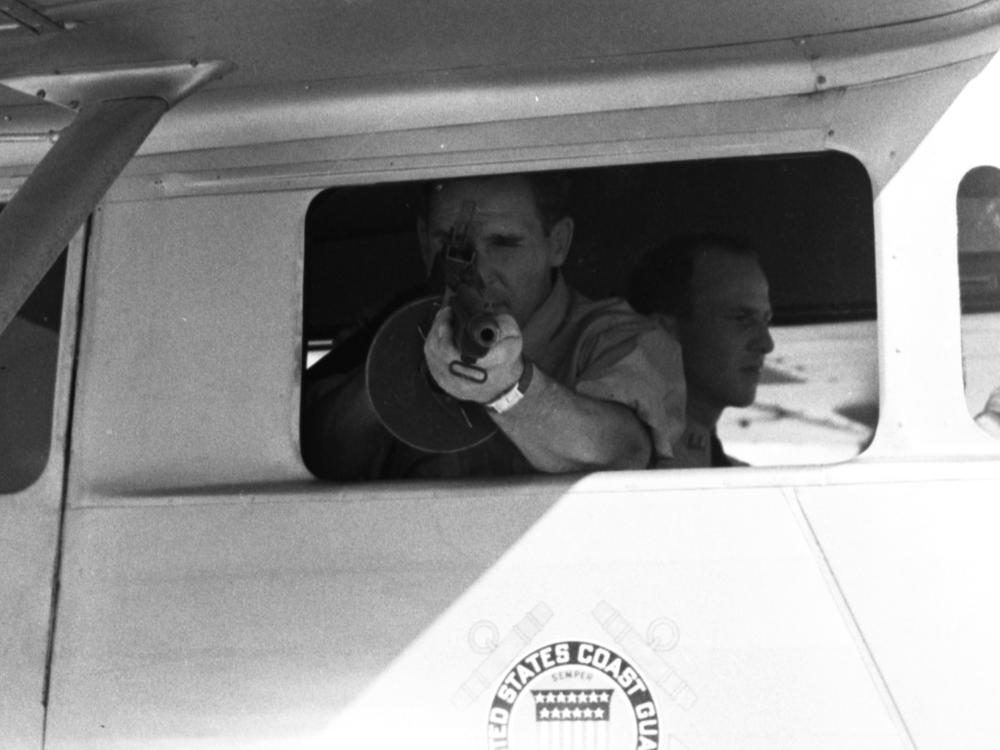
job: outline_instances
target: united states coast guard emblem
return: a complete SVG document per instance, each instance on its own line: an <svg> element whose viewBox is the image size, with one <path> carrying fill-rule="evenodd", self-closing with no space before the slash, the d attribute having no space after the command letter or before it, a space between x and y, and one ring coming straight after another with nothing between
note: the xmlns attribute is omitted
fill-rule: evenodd
<svg viewBox="0 0 1000 750"><path fill-rule="evenodd" d="M634 666L611 650L590 642L566 641L546 645L523 657L504 677L491 704L488 731L488 750L656 750L659 746L660 731L657 710L648 686Z"/></svg>

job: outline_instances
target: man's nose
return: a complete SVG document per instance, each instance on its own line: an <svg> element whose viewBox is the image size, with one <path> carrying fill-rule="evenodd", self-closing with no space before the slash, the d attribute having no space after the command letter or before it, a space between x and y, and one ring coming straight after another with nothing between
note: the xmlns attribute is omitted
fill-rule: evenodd
<svg viewBox="0 0 1000 750"><path fill-rule="evenodd" d="M753 350L765 354L769 354L774 348L774 342L770 332L768 323L760 322L751 341L751 346Z"/></svg>
<svg viewBox="0 0 1000 750"><path fill-rule="evenodd" d="M475 242L476 258L476 269L480 276L485 280L489 279L494 269L494 260L486 243L479 242Z"/></svg>

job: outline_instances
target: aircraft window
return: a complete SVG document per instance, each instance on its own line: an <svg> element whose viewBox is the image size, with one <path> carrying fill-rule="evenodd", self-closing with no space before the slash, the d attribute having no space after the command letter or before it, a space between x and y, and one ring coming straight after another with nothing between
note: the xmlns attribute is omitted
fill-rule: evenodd
<svg viewBox="0 0 1000 750"><path fill-rule="evenodd" d="M766 359L753 405L724 409L717 430L727 455L752 465L783 465L838 462L855 456L869 443L878 417L872 188L864 168L853 158L834 152L815 154L592 168L572 171L571 212L576 222L571 249L563 269L568 284L594 299L629 295L631 277L643 256L672 238L708 233L740 238L753 247L769 283L774 347ZM361 366L383 311L397 306L425 277L416 230L422 191L415 182L328 189L313 200L306 218L303 435L305 464L316 472L315 440L306 424L314 406L310 398L314 382ZM412 372L412 367L396 357L389 369ZM415 412L409 417L418 423L426 418Z"/></svg>
<svg viewBox="0 0 1000 750"><path fill-rule="evenodd" d="M967 404L979 427L1000 439L1000 348L997 343L1000 339L1000 169L990 166L979 166L969 171L960 182L957 195L958 241L962 318L962 342Z"/></svg>
<svg viewBox="0 0 1000 750"><path fill-rule="evenodd" d="M39 477L49 458L62 300L66 263L65 251L37 287L10 324L0 335L0 493L13 493L26 488Z"/></svg>

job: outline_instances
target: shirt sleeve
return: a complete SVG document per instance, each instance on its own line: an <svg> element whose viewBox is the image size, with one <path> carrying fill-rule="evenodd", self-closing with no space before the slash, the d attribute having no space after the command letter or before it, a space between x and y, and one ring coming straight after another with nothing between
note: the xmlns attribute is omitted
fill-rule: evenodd
<svg viewBox="0 0 1000 750"><path fill-rule="evenodd" d="M685 430L686 393L680 345L668 332L652 321L634 312L622 302L591 317L579 342L575 391L590 397L622 403L630 408L649 428L657 457L672 457L674 444Z"/></svg>

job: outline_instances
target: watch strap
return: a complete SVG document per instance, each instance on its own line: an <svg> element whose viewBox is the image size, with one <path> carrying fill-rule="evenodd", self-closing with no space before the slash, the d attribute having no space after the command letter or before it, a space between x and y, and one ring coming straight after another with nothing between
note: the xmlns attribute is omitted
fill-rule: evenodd
<svg viewBox="0 0 1000 750"><path fill-rule="evenodd" d="M485 408L493 414L502 414L508 411L524 397L532 381L534 370L533 362L525 358L522 373L517 382L494 399L484 404Z"/></svg>

